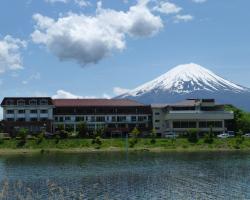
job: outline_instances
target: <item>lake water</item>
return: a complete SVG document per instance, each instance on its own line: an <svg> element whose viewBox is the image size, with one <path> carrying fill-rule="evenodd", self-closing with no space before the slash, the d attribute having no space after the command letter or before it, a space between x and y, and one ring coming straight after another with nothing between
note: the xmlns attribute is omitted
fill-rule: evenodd
<svg viewBox="0 0 250 200"><path fill-rule="evenodd" d="M250 199L250 153L244 153L159 153L139 152L126 155L125 153L95 153L73 154L52 154L5 156L0 158L0 199L89 199L115 199L119 200L124 199L202 199Z"/></svg>

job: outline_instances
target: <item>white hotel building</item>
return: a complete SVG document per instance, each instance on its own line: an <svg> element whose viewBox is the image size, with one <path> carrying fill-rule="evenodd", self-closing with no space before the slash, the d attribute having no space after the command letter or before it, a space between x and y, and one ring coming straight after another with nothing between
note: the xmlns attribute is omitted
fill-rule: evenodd
<svg viewBox="0 0 250 200"><path fill-rule="evenodd" d="M227 130L227 123L234 119L234 113L230 111L225 111L224 105L220 105L215 103L214 99L188 99L182 102L173 104L156 104L152 105L152 113L153 125L158 135L162 135L168 132L173 132L177 134L181 134L186 133L189 129L196 128L199 132L204 133L209 131L211 126L214 133L221 133Z"/></svg>

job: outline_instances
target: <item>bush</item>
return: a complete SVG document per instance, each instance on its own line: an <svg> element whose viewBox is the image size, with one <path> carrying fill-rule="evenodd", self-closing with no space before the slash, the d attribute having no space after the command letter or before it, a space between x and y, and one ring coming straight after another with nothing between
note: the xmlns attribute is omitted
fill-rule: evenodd
<svg viewBox="0 0 250 200"><path fill-rule="evenodd" d="M150 143L153 144L157 143L156 142L156 133L155 129L153 129L150 135L151 137Z"/></svg>
<svg viewBox="0 0 250 200"><path fill-rule="evenodd" d="M68 138L69 134L66 130L61 130L60 133L60 137L61 139L65 139Z"/></svg>
<svg viewBox="0 0 250 200"><path fill-rule="evenodd" d="M136 145L138 141L137 138L133 138L129 140L129 147L132 148Z"/></svg>
<svg viewBox="0 0 250 200"><path fill-rule="evenodd" d="M56 135L55 138L55 143L58 144L60 140L60 136L58 135Z"/></svg>
<svg viewBox="0 0 250 200"><path fill-rule="evenodd" d="M87 128L87 124L85 122L81 122L78 126L78 136L79 138L83 138L87 136L88 129Z"/></svg>
<svg viewBox="0 0 250 200"><path fill-rule="evenodd" d="M199 139L198 136L198 130L196 129L190 129L188 132L188 141L192 143L197 143Z"/></svg>
<svg viewBox="0 0 250 200"><path fill-rule="evenodd" d="M44 139L44 135L45 134L42 133L38 134L36 140L36 144L41 144Z"/></svg>
<svg viewBox="0 0 250 200"><path fill-rule="evenodd" d="M92 140L92 144L96 144L97 145L96 148L99 149L100 149L102 144L102 140L100 136L97 136Z"/></svg>
<svg viewBox="0 0 250 200"><path fill-rule="evenodd" d="M25 128L21 128L18 133L18 138L19 136L21 140L26 140L28 134L28 130Z"/></svg>
<svg viewBox="0 0 250 200"><path fill-rule="evenodd" d="M204 141L205 143L212 144L214 140L214 135L212 129L212 127L210 127L210 132L207 134L205 134Z"/></svg>

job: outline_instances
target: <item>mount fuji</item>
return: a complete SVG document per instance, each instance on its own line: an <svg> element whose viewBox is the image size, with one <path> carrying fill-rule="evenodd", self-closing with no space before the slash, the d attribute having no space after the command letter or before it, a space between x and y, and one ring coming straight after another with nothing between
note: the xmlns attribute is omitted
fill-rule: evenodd
<svg viewBox="0 0 250 200"><path fill-rule="evenodd" d="M157 103L172 103L183 100L189 98L214 98L219 103L232 104L240 108L250 111L250 89L246 87L236 84L221 77L217 75L211 71L199 65L192 63L188 64L180 65L171 70L155 79L125 93L115 98L126 98L136 100L146 104Z"/></svg>

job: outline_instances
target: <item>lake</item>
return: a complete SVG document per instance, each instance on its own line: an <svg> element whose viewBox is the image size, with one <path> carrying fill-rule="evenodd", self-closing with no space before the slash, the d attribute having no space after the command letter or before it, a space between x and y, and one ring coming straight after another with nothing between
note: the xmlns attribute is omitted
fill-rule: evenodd
<svg viewBox="0 0 250 200"><path fill-rule="evenodd" d="M55 154L27 155L21 155L1 156L0 161L0 199L110 199L175 199L238 199L250 199L250 153L231 152L211 153L159 153L139 152L137 153L94 153L72 154Z"/></svg>

